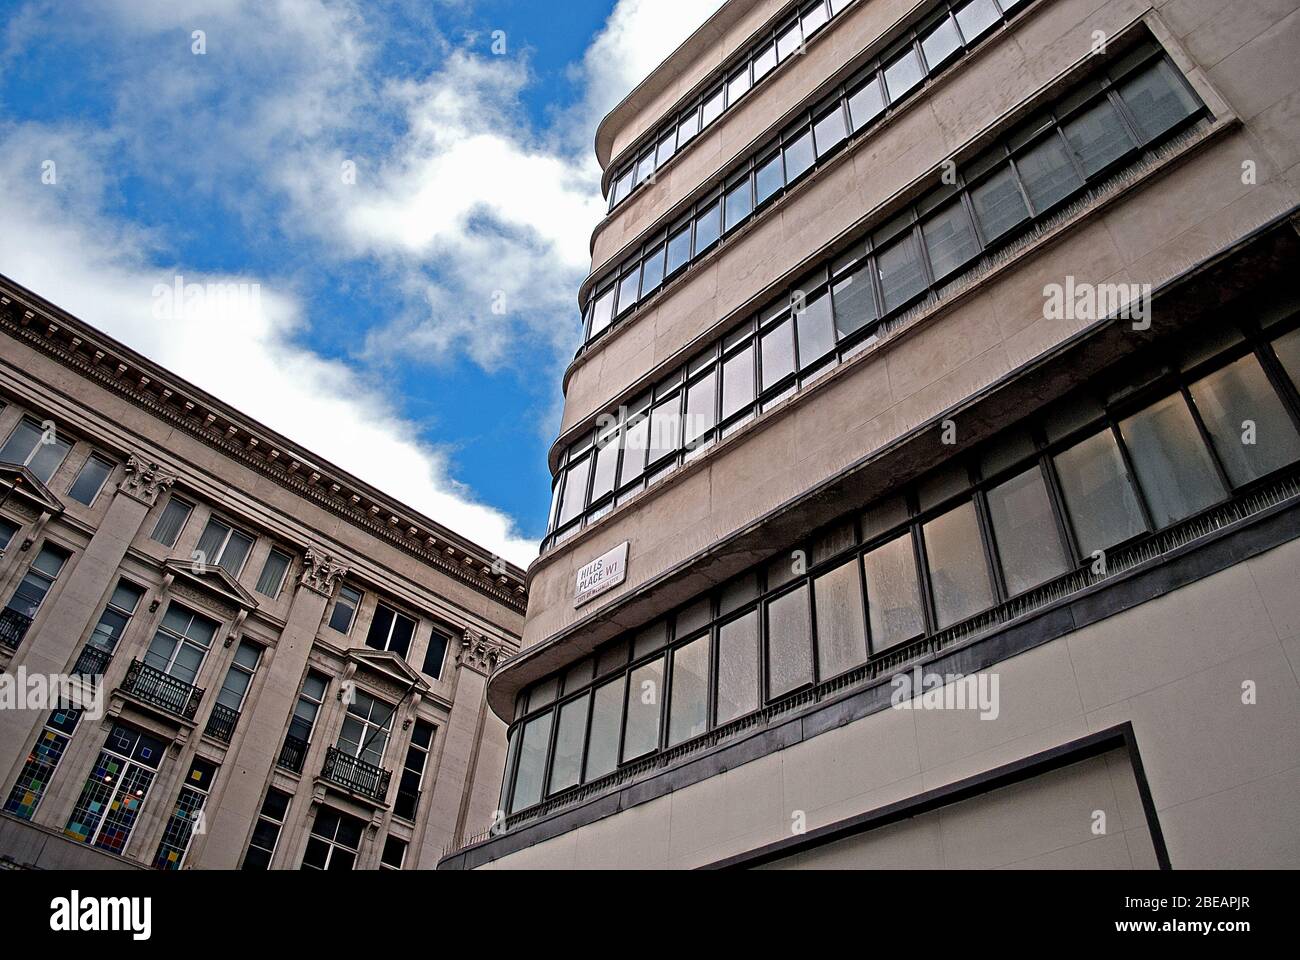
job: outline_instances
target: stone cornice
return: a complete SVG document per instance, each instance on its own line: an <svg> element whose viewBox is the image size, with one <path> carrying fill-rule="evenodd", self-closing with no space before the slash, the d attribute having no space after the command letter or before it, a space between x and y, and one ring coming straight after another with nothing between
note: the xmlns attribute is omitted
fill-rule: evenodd
<svg viewBox="0 0 1300 960"><path fill-rule="evenodd" d="M304 451L70 316L30 301L38 298L0 276L0 330L197 439L231 459L271 479L296 494L521 614L527 605L523 571L485 552L466 547L465 540L335 468L314 465L315 460Z"/></svg>

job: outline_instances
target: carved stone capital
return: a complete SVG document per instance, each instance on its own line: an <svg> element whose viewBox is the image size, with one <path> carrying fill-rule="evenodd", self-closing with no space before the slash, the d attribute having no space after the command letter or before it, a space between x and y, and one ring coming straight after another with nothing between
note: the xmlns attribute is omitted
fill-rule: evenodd
<svg viewBox="0 0 1300 960"><path fill-rule="evenodd" d="M150 507L154 505L162 492L173 486L177 478L164 472L159 464L145 461L133 455L128 457L125 466L125 476L118 486L118 490Z"/></svg>
<svg viewBox="0 0 1300 960"><path fill-rule="evenodd" d="M304 564L299 580L300 585L327 598L331 597L337 585L349 573L349 568L337 563L333 557L309 547L304 550Z"/></svg>
<svg viewBox="0 0 1300 960"><path fill-rule="evenodd" d="M459 665L468 667L486 676L498 665L504 653L504 645L488 638L471 629L465 629L462 645L456 658Z"/></svg>

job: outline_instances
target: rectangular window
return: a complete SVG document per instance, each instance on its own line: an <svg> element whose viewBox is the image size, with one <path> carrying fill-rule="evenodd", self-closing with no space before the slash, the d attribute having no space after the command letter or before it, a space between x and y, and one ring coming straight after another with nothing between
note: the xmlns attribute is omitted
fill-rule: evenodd
<svg viewBox="0 0 1300 960"><path fill-rule="evenodd" d="M955 15L963 35L969 43L998 22L999 14L992 0L972 0L956 11Z"/></svg>
<svg viewBox="0 0 1300 960"><path fill-rule="evenodd" d="M961 49L962 43L955 21L949 16L940 22L921 39L922 50L929 69L933 71Z"/></svg>
<svg viewBox="0 0 1300 960"><path fill-rule="evenodd" d="M736 102L750 89L750 79L748 63L746 65L731 75L727 82L727 101L728 107Z"/></svg>
<svg viewBox="0 0 1300 960"><path fill-rule="evenodd" d="M164 742L119 723L113 727L94 765L65 826L64 835L77 842L92 845L118 855L123 854L134 826L142 812L164 752Z"/></svg>
<svg viewBox="0 0 1300 960"><path fill-rule="evenodd" d="M25 621L17 635L5 637L1 641L12 647L17 647L55 583L69 556L63 549L47 543L41 549L6 605L6 610L10 611L21 621ZM6 630L14 628L10 625L6 625Z"/></svg>
<svg viewBox="0 0 1300 960"><path fill-rule="evenodd" d="M895 103L922 81L924 74L920 61L914 48L910 46L886 66L883 72L885 83L891 103Z"/></svg>
<svg viewBox="0 0 1300 960"><path fill-rule="evenodd" d="M877 653L915 638L925 632L916 562L911 534L905 533L868 552L862 559L867 585L867 595L872 651Z"/></svg>
<svg viewBox="0 0 1300 960"><path fill-rule="evenodd" d="M339 751L350 757L354 757L374 766L381 766L391 731L396 708L360 690L353 690L353 702L347 705L346 713L336 745Z"/></svg>
<svg viewBox="0 0 1300 960"><path fill-rule="evenodd" d="M1008 594L1014 596L1064 573L1069 566L1055 523L1054 514L1040 467L1036 465L989 490L987 496L989 511Z"/></svg>
<svg viewBox="0 0 1300 960"><path fill-rule="evenodd" d="M675 154L676 148L676 128L674 127L665 135L660 140L657 147L656 166L661 167Z"/></svg>
<svg viewBox="0 0 1300 960"><path fill-rule="evenodd" d="M613 285L599 293L594 302L591 324L590 336L594 336L608 327L613 318L614 302L616 291Z"/></svg>
<svg viewBox="0 0 1300 960"><path fill-rule="evenodd" d="M1300 329L1296 329L1275 340L1272 345L1277 358L1290 377L1293 383L1300 389Z"/></svg>
<svg viewBox="0 0 1300 960"><path fill-rule="evenodd" d="M620 485L627 483L641 474L644 469L646 453L648 445L649 417L645 410L641 410L628 418L620 477Z"/></svg>
<svg viewBox="0 0 1300 960"><path fill-rule="evenodd" d="M724 89L720 87L707 97L703 103L701 125L702 130L719 117L724 108Z"/></svg>
<svg viewBox="0 0 1300 960"><path fill-rule="evenodd" d="M876 258L884 301L885 312L891 312L911 299L925 288L926 282L920 255L910 229L905 235L879 251Z"/></svg>
<svg viewBox="0 0 1300 960"><path fill-rule="evenodd" d="M707 728L707 717L709 678L710 637L706 634L674 650L672 658L672 679L668 737L668 746L674 745L704 733Z"/></svg>
<svg viewBox="0 0 1300 960"><path fill-rule="evenodd" d="M808 299L803 309L796 312L796 328L800 369L804 370L831 352L835 346L835 332L831 296L827 290Z"/></svg>
<svg viewBox="0 0 1300 960"><path fill-rule="evenodd" d="M562 705L559 709L558 728L556 734L555 750L547 794L552 794L576 785L580 782L582 769L582 754L586 736L587 718L590 696L585 694Z"/></svg>
<svg viewBox="0 0 1300 960"><path fill-rule="evenodd" d="M690 260L691 242L691 228L689 223L671 237L668 244L666 258L666 274L671 276L684 266Z"/></svg>
<svg viewBox="0 0 1300 960"><path fill-rule="evenodd" d="M621 316L637 304L639 298L640 282L640 271L639 264L623 277L618 289L617 314Z"/></svg>
<svg viewBox="0 0 1300 960"><path fill-rule="evenodd" d="M884 110L884 99L882 94L878 75L873 75L856 91L850 95L848 104L854 131L857 132Z"/></svg>
<svg viewBox="0 0 1300 960"><path fill-rule="evenodd" d="M1053 128L1047 135L1017 158L1017 165L1023 183L1037 214L1041 214L1082 186L1082 182L1072 163L1057 131Z"/></svg>
<svg viewBox="0 0 1300 960"><path fill-rule="evenodd" d="M833 286L833 298L835 325L840 338L848 337L878 317L869 266L864 265L842 279Z"/></svg>
<svg viewBox="0 0 1300 960"><path fill-rule="evenodd" d="M753 76L756 83L776 66L777 58L775 43L769 43L753 57Z"/></svg>
<svg viewBox="0 0 1300 960"><path fill-rule="evenodd" d="M1147 531L1134 486L1113 433L1106 429L1062 452L1054 458L1067 510L1080 552L1085 558Z"/></svg>
<svg viewBox="0 0 1300 960"><path fill-rule="evenodd" d="M969 501L926 523L923 528L939 630L946 628L992 606L994 595L986 563L974 504Z"/></svg>
<svg viewBox="0 0 1300 960"><path fill-rule="evenodd" d="M243 870L256 871L269 869L284 825L291 800L291 795L274 788L269 788L260 810L242 866Z"/></svg>
<svg viewBox="0 0 1300 960"><path fill-rule="evenodd" d="M660 657L633 670L630 675L627 698L626 723L621 759L624 763L656 750L659 743L659 729L663 698L664 658Z"/></svg>
<svg viewBox="0 0 1300 960"><path fill-rule="evenodd" d="M785 144L783 152L786 182L788 184L795 182L802 174L812 167L815 161L815 153L811 130L805 130L795 138Z"/></svg>
<svg viewBox="0 0 1300 960"><path fill-rule="evenodd" d="M525 724L521 742L511 812L520 811L541 801L546 761L554 712L548 711Z"/></svg>
<svg viewBox="0 0 1300 960"><path fill-rule="evenodd" d="M775 699L813 681L812 650L807 585L800 585L791 591L769 601L766 606L767 616L767 667L769 699Z"/></svg>
<svg viewBox="0 0 1300 960"><path fill-rule="evenodd" d="M154 869L173 871L181 869L189 852L196 827L202 816L217 770L216 765L196 756L180 789L175 805L166 825L152 864Z"/></svg>
<svg viewBox="0 0 1300 960"><path fill-rule="evenodd" d="M689 386L687 392L687 403L683 438L687 449L693 449L697 442L711 433L715 424L716 384L717 374L711 370L708 374Z"/></svg>
<svg viewBox="0 0 1300 960"><path fill-rule="evenodd" d="M722 419L726 419L743 409L751 406L755 398L755 384L753 346L749 345L723 362Z"/></svg>
<svg viewBox="0 0 1300 960"><path fill-rule="evenodd" d="M1235 486L1241 486L1300 459L1300 436L1258 361L1253 355L1247 355L1191 385L1189 389L1231 483Z"/></svg>
<svg viewBox="0 0 1300 960"><path fill-rule="evenodd" d="M1123 82L1119 87L1119 92L1148 142L1158 137L1197 111L1200 105L1171 64L1162 57L1137 75Z"/></svg>
<svg viewBox="0 0 1300 960"><path fill-rule="evenodd" d="M773 196L780 192L784 185L784 172L782 155L778 152L759 165L755 177L756 204L760 205Z"/></svg>
<svg viewBox="0 0 1300 960"><path fill-rule="evenodd" d="M200 562L214 564L221 567L233 577L238 577L255 541L253 536L213 517L209 519L208 523L198 542L196 549Z"/></svg>
<svg viewBox="0 0 1300 960"><path fill-rule="evenodd" d="M616 470L620 448L620 429L616 426L596 441L596 448L594 473L590 495L590 501L594 503L611 492L615 487Z"/></svg>
<svg viewBox="0 0 1300 960"><path fill-rule="evenodd" d="M24 820L31 820L45 793L69 744L80 717L80 711L69 709L51 711L32 748L4 805L4 812Z"/></svg>
<svg viewBox="0 0 1300 960"><path fill-rule="evenodd" d="M71 498L87 506L93 504L115 466L111 461L97 455L91 455L83 465L68 492Z"/></svg>
<svg viewBox="0 0 1300 960"><path fill-rule="evenodd" d="M1064 128L1066 138L1078 158L1086 176L1092 177L1135 146L1124 127L1115 108L1108 99L1102 99L1095 104L1066 122Z"/></svg>
<svg viewBox="0 0 1300 960"><path fill-rule="evenodd" d="M1011 168L1004 163L1000 169L972 189L970 193L973 206L986 240L991 243L1029 217L1029 212Z"/></svg>
<svg viewBox="0 0 1300 960"><path fill-rule="evenodd" d="M922 224L922 231L935 279L941 280L980 254L980 247L962 199L957 198L929 217Z"/></svg>
<svg viewBox="0 0 1300 960"><path fill-rule="evenodd" d="M246 641L241 641L218 694L217 703L236 714L241 712L254 676L259 665L262 649L260 645Z"/></svg>
<svg viewBox="0 0 1300 960"><path fill-rule="evenodd" d="M278 765L294 772L301 772L306 753L329 682L325 675L310 670L304 682L291 719L287 736L278 759Z"/></svg>
<svg viewBox="0 0 1300 960"><path fill-rule="evenodd" d="M791 24L778 36L776 45L778 61L783 61L798 50L804 41L800 25L797 20Z"/></svg>
<svg viewBox="0 0 1300 960"><path fill-rule="evenodd" d="M329 624L330 628L338 632L346 634L350 631L363 596L360 591L346 585L341 585L330 617Z"/></svg>
<svg viewBox="0 0 1300 960"><path fill-rule="evenodd" d="M268 554L256 586L257 592L274 599L278 597L292 559L286 554L278 550L272 549Z"/></svg>
<svg viewBox="0 0 1300 960"><path fill-rule="evenodd" d="M172 602L144 658L145 664L188 684L194 684L220 624Z"/></svg>
<svg viewBox="0 0 1300 960"><path fill-rule="evenodd" d="M816 153L819 158L824 157L847 138L848 131L842 106L838 102L835 107L815 122L813 129Z"/></svg>
<svg viewBox="0 0 1300 960"><path fill-rule="evenodd" d="M48 429L41 422L29 417L23 417L0 451L0 461L27 467L41 483L48 483L71 449L71 441L61 436L58 430L52 423Z"/></svg>
<svg viewBox="0 0 1300 960"><path fill-rule="evenodd" d="M394 805L394 815L414 823L422 790L424 776L434 736L434 726L425 720L417 720L414 725L404 764Z"/></svg>
<svg viewBox="0 0 1300 960"><path fill-rule="evenodd" d="M715 243L719 238L721 230L721 202L715 202L698 215L696 222L694 254L698 257Z"/></svg>
<svg viewBox="0 0 1300 960"><path fill-rule="evenodd" d="M407 842L397 837L391 835L386 838L379 869L399 871L403 868L408 848Z"/></svg>
<svg viewBox="0 0 1300 960"><path fill-rule="evenodd" d="M727 191L725 199L725 229L729 232L750 216L754 206L750 181L747 177Z"/></svg>
<svg viewBox="0 0 1300 960"><path fill-rule="evenodd" d="M310 834L301 866L302 870L349 871L354 869L365 825L362 820L335 810L327 806L321 806L316 815Z"/></svg>
<svg viewBox="0 0 1300 960"><path fill-rule="evenodd" d="M647 256L643 264L642 287L642 297L645 298L658 289L662 283L664 275L664 247L660 245L654 248Z"/></svg>
<svg viewBox="0 0 1300 960"><path fill-rule="evenodd" d="M720 725L757 710L759 706L758 611L754 610L721 626L718 632L719 641L716 722Z"/></svg>
<svg viewBox="0 0 1300 960"><path fill-rule="evenodd" d="M385 604L378 603L366 639L366 645L374 649L391 651L404 658L408 655L411 641L416 627L416 621L410 617L396 611Z"/></svg>
<svg viewBox="0 0 1300 960"><path fill-rule="evenodd" d="M557 521L557 527L563 527L580 515L586 504L588 475L591 466L592 458L588 456L573 464L567 470L559 515Z"/></svg>
<svg viewBox="0 0 1300 960"><path fill-rule="evenodd" d="M865 629L865 612L856 558L850 560L817 577L813 584L817 631L818 670L819 680L829 679L863 663L868 656Z"/></svg>
<svg viewBox="0 0 1300 960"><path fill-rule="evenodd" d="M6 551L20 528L20 525L14 523L6 518L0 517L0 556Z"/></svg>
<svg viewBox="0 0 1300 960"><path fill-rule="evenodd" d="M614 771L618 764L618 753L623 701L623 678L619 677L597 688L594 692L590 733L584 780L591 781Z"/></svg>
<svg viewBox="0 0 1300 960"><path fill-rule="evenodd" d="M175 546L178 538L193 508L191 504L173 495L167 503L157 522L151 535L151 539L169 547Z"/></svg>
<svg viewBox="0 0 1300 960"><path fill-rule="evenodd" d="M795 371L795 364L792 323L786 318L761 336L762 389L766 391Z"/></svg>
<svg viewBox="0 0 1300 960"><path fill-rule="evenodd" d="M699 111L698 106L683 116L678 125L677 132L677 140L679 149L695 137L699 130Z"/></svg>
<svg viewBox="0 0 1300 960"><path fill-rule="evenodd" d="M422 671L426 675L434 679L440 679L449 643L449 636L435 627L431 634L426 648Z"/></svg>
<svg viewBox="0 0 1300 960"><path fill-rule="evenodd" d="M1221 500L1225 494L1209 454L1203 443L1190 413L1180 394L1173 394L1122 422L1120 430L1157 528L1163 528L1200 511Z"/></svg>

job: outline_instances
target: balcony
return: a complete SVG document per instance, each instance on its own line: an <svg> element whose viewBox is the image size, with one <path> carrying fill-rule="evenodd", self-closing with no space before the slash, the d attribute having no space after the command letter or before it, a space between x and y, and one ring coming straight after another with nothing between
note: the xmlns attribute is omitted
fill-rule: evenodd
<svg viewBox="0 0 1300 960"><path fill-rule="evenodd" d="M287 734L277 761L277 765L294 773L301 773L309 745L307 741Z"/></svg>
<svg viewBox="0 0 1300 960"><path fill-rule="evenodd" d="M205 735L229 745L241 714L237 711L218 703L214 705L205 728Z"/></svg>
<svg viewBox="0 0 1300 960"><path fill-rule="evenodd" d="M322 775L323 779L352 793L366 797L379 803L383 803L387 793L392 772L378 767L344 753L332 746L328 748Z"/></svg>
<svg viewBox="0 0 1300 960"><path fill-rule="evenodd" d="M75 675L90 677L99 677L103 675L112 657L112 652L88 643L82 650L71 671Z"/></svg>
<svg viewBox="0 0 1300 960"><path fill-rule="evenodd" d="M187 721L193 721L204 690L162 672L137 659L132 661L122 685L122 690L141 701Z"/></svg>
<svg viewBox="0 0 1300 960"><path fill-rule="evenodd" d="M21 643L32 623L32 618L12 608L5 608L0 614L0 644L11 649L16 649Z"/></svg>

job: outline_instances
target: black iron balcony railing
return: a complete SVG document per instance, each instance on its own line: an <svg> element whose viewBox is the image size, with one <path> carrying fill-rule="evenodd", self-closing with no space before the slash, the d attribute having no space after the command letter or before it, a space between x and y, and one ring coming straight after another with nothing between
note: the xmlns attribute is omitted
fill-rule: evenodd
<svg viewBox="0 0 1300 960"><path fill-rule="evenodd" d="M186 720L193 720L204 691L186 682L171 676L137 659L132 661L122 685L124 691L145 702L161 708Z"/></svg>
<svg viewBox="0 0 1300 960"><path fill-rule="evenodd" d="M277 761L277 765L294 773L301 773L309 745L307 741L291 735L286 735L284 742Z"/></svg>
<svg viewBox="0 0 1300 960"><path fill-rule="evenodd" d="M70 673L77 675L91 677L102 676L112 658L112 652L88 643L82 650Z"/></svg>
<svg viewBox="0 0 1300 960"><path fill-rule="evenodd" d="M323 778L350 791L380 802L385 799L391 777L391 772L344 753L332 745L328 749L322 774Z"/></svg>
<svg viewBox="0 0 1300 960"><path fill-rule="evenodd" d="M205 728L205 734L223 743L229 744L240 717L240 712L218 703L214 705Z"/></svg>
<svg viewBox="0 0 1300 960"><path fill-rule="evenodd" d="M0 614L0 645L15 649L20 645L32 623L32 618L12 608L5 608Z"/></svg>

